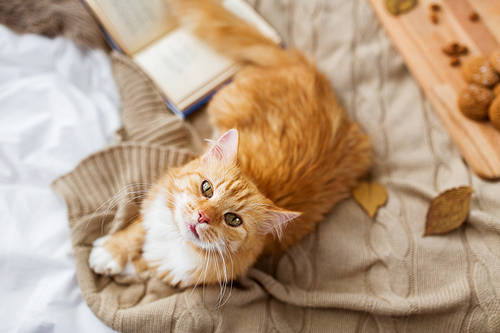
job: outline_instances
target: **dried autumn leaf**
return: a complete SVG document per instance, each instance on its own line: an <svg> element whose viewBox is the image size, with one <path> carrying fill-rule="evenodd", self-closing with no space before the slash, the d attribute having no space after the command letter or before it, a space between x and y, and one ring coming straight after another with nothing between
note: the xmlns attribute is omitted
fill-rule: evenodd
<svg viewBox="0 0 500 333"><path fill-rule="evenodd" d="M465 221L469 213L470 201L471 195L473 191L471 187L465 186L463 187L453 188L442 193L432 200L428 210L424 236L430 235L441 234L454 230L461 226Z"/></svg>
<svg viewBox="0 0 500 333"><path fill-rule="evenodd" d="M358 203L366 212L372 219L380 207L384 205L387 201L387 192L384 186L380 184L376 183L360 182L356 188L352 192L354 198Z"/></svg>
<svg viewBox="0 0 500 333"><path fill-rule="evenodd" d="M398 15L403 13L411 9L417 5L417 0L386 0L385 2L387 10L392 14L394 15Z"/></svg>

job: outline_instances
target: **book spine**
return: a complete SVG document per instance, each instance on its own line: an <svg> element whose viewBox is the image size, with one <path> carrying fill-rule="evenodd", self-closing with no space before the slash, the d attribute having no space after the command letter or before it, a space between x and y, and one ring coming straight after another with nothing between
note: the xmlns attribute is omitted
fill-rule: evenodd
<svg viewBox="0 0 500 333"><path fill-rule="evenodd" d="M185 117L192 113L203 106L207 104L216 92L218 89L218 88L216 89L193 104L184 110L183 113L184 117Z"/></svg>
<svg viewBox="0 0 500 333"><path fill-rule="evenodd" d="M183 119L187 116L186 115L183 111L178 108L164 96L163 97L164 101L168 109L175 114Z"/></svg>

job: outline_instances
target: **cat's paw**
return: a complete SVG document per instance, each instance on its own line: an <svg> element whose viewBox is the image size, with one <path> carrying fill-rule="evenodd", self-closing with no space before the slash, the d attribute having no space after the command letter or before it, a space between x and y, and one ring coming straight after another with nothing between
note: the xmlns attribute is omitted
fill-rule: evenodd
<svg viewBox="0 0 500 333"><path fill-rule="evenodd" d="M89 258L89 265L93 271L99 274L108 275L116 275L122 272L124 268L119 261L115 259L111 253L105 248L105 243L109 236L104 236L94 241L93 246Z"/></svg>

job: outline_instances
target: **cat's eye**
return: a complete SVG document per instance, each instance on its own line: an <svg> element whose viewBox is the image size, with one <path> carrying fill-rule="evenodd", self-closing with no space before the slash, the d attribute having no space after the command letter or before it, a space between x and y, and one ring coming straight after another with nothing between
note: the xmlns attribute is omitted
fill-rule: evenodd
<svg viewBox="0 0 500 333"><path fill-rule="evenodd" d="M204 196L208 198L211 198L213 195L213 190L212 185L209 181L205 180L201 183L201 191Z"/></svg>
<svg viewBox="0 0 500 333"><path fill-rule="evenodd" d="M224 219L227 225L234 227L240 226L242 223L242 219L237 215L233 213L228 213L224 214Z"/></svg>

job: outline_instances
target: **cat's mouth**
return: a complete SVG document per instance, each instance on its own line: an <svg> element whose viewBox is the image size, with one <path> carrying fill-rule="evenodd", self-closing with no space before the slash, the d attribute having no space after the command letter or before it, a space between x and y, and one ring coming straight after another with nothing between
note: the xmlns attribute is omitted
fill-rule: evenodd
<svg viewBox="0 0 500 333"><path fill-rule="evenodd" d="M210 239L209 235L210 233L209 231L207 235L207 230L204 225L196 224L192 224L186 221L185 226L186 224L187 234L187 240L194 244L195 245L201 248L205 248L210 247Z"/></svg>
<svg viewBox="0 0 500 333"><path fill-rule="evenodd" d="M199 235L196 229L196 226L191 224L188 224L188 227L189 229L197 239L200 239Z"/></svg>

